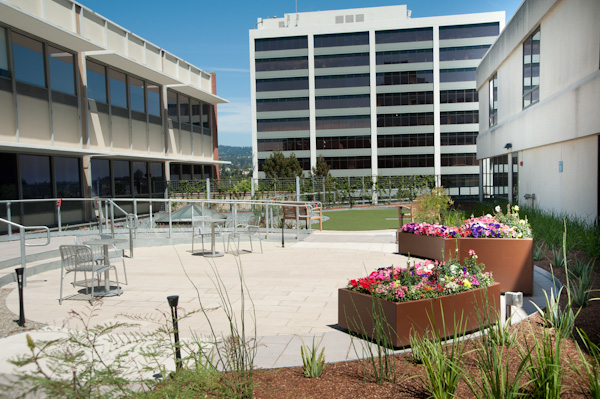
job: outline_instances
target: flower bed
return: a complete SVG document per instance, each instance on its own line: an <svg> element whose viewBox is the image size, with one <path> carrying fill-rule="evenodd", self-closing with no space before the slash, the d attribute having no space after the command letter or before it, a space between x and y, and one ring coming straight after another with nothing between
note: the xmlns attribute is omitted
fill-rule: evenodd
<svg viewBox="0 0 600 399"><path fill-rule="evenodd" d="M408 345L411 332L421 334L436 327L440 336L447 337L454 333L454 320L458 321L462 316L467 331L480 328L479 320L488 315L494 316L491 320L500 312L500 285L494 282L490 273L484 273L473 252L465 264L461 265L455 261L446 263L430 261L425 261L406 268L388 267L372 272L369 276L350 281L347 288L338 291L338 323L341 327L372 339L376 339L374 314L381 314L385 321L383 326L389 326L389 334L385 339L394 346L399 347Z"/></svg>
<svg viewBox="0 0 600 399"><path fill-rule="evenodd" d="M416 257L441 260L456 257L460 260L464 261L472 249L479 255L479 261L485 264L487 270L493 273L496 281L500 283L502 292L519 291L529 295L533 293L533 241L530 227L528 221L519 218L518 207L515 206L504 215L497 206L495 216L489 215L468 219L459 227L451 227L421 223L411 223L403 225L402 229L398 231L398 252Z"/></svg>

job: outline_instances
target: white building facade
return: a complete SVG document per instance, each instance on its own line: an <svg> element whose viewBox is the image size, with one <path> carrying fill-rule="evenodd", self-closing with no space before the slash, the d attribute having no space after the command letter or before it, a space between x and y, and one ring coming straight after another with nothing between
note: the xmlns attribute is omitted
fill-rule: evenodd
<svg viewBox="0 0 600 399"><path fill-rule="evenodd" d="M476 158L479 107L475 82L476 67L504 25L504 12L418 18L411 18L406 5L396 6L287 14L282 18L260 19L250 34L253 160L255 177L263 177L262 165L273 151L281 151L287 156L293 152L308 175L321 154L325 159L333 176L390 176L437 175L440 183L456 196L459 187L466 188L471 195L478 195L479 167Z"/></svg>
<svg viewBox="0 0 600 399"><path fill-rule="evenodd" d="M227 102L216 95L215 75L207 73L71 0L0 0L0 166L0 200L99 197L163 197L166 181L203 179L217 175L218 166L216 104ZM10 208L12 219L18 223L56 225L55 203L47 202L42 204L14 203ZM89 208L82 203L64 202L62 206L62 224L73 223L90 218ZM6 206L1 206L0 217L6 217Z"/></svg>
<svg viewBox="0 0 600 399"><path fill-rule="evenodd" d="M481 163L481 197L503 197L512 202L525 203L545 210L568 214L589 221L597 220L599 206L599 165L598 156L600 145L600 26L597 21L600 11L600 3L596 0L525 0L482 61L477 71L477 85L480 103L480 131L476 154Z"/></svg>

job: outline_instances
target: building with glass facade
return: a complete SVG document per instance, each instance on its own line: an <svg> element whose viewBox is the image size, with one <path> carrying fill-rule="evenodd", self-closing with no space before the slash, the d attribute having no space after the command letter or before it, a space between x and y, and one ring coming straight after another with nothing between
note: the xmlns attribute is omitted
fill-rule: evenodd
<svg viewBox="0 0 600 399"><path fill-rule="evenodd" d="M504 25L504 12L418 18L411 18L406 5L287 14L282 18L260 19L250 34L252 113L252 134L255 177L262 177L262 164L274 150L296 155L307 175L321 154L329 165L333 176L403 176L419 174L436 175L451 194L478 194L479 168L476 157L479 115L478 95L475 85L476 67Z"/></svg>
<svg viewBox="0 0 600 399"><path fill-rule="evenodd" d="M523 203L550 211L569 214L590 221L597 220L599 213L600 167L598 157L600 150L600 47L600 26L597 21L600 11L600 2L593 0L570 1L564 0L535 1L525 0L481 62L477 70L477 89L479 96L480 132L477 145L477 157L481 166L481 197L503 197L512 202Z"/></svg>
<svg viewBox="0 0 600 399"><path fill-rule="evenodd" d="M216 95L215 75L205 72L71 0L0 0L0 170L0 200L9 200L82 197L138 197L163 196L166 180L192 180L215 176L218 170L216 104L226 102ZM55 203L18 203L10 206L12 220L20 223L52 225L56 223ZM89 214L81 203L63 202L63 223L71 223L87 219ZM5 217L7 208L0 206L0 217Z"/></svg>

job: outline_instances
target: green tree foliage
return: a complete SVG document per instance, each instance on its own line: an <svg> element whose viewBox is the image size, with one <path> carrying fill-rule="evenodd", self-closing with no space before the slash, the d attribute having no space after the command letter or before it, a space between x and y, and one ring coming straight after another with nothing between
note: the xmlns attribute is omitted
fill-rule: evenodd
<svg viewBox="0 0 600 399"><path fill-rule="evenodd" d="M279 151L274 151L269 158L265 159L264 171L267 178L291 178L302 175L303 170L299 162L294 153L293 153L287 158Z"/></svg>
<svg viewBox="0 0 600 399"><path fill-rule="evenodd" d="M330 169L329 165L326 162L322 154L317 159L315 167L312 168L312 173L313 177L329 177L330 175L329 171Z"/></svg>

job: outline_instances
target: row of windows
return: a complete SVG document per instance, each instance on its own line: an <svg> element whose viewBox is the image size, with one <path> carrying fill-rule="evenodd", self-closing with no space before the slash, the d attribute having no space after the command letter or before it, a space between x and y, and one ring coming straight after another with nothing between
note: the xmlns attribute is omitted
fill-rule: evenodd
<svg viewBox="0 0 600 399"><path fill-rule="evenodd" d="M378 144L378 148L387 148L410 147L419 147L434 146L434 134L406 134L404 135L380 135L377 140Z"/></svg>
<svg viewBox="0 0 600 399"><path fill-rule="evenodd" d="M162 163L149 163L141 161L111 160L93 158L91 162L92 178L92 196L108 197L117 196L147 195L151 192L154 194L160 194L163 189L164 176Z"/></svg>
<svg viewBox="0 0 600 399"><path fill-rule="evenodd" d="M440 61L464 60L479 59L483 58L490 46L488 45L479 45L481 46L458 47L440 48Z"/></svg>
<svg viewBox="0 0 600 399"><path fill-rule="evenodd" d="M167 96L168 116L174 123L181 122L181 129L186 130L191 130L197 133L203 133L207 135L211 135L211 106L196 99L185 96L167 89Z"/></svg>
<svg viewBox="0 0 600 399"><path fill-rule="evenodd" d="M376 37L376 44L389 43L414 42L419 41L429 41L433 40L433 28L417 28L415 29L392 30L386 31L379 31L375 33Z"/></svg>
<svg viewBox="0 0 600 399"><path fill-rule="evenodd" d="M541 36L539 27L523 44L523 109L539 101L539 97L540 57L540 40Z"/></svg>
<svg viewBox="0 0 600 399"><path fill-rule="evenodd" d="M306 49L308 46L308 41L306 36L299 36L295 37L285 37L275 38L255 39L255 51L269 51L278 50L301 49Z"/></svg>
<svg viewBox="0 0 600 399"><path fill-rule="evenodd" d="M255 59L255 68L257 72L269 71L290 70L295 70L308 69L308 57L304 56L298 57L275 58L263 59Z"/></svg>
<svg viewBox="0 0 600 399"><path fill-rule="evenodd" d="M304 97L300 98L292 98L270 99L257 99L257 112L289 111L290 110L309 110L309 101L308 97Z"/></svg>
<svg viewBox="0 0 600 399"><path fill-rule="evenodd" d="M376 78L376 83L378 86L387 85L422 84L423 83L433 83L433 70L423 70L421 71L388 72L381 73L377 73Z"/></svg>
<svg viewBox="0 0 600 399"><path fill-rule="evenodd" d="M283 131L309 130L309 118L282 118L278 119L269 119L257 120L257 131L260 132Z"/></svg>
<svg viewBox="0 0 600 399"><path fill-rule="evenodd" d="M377 107L386 106L418 105L423 104L433 104L433 92L429 91L425 92L413 92L395 93L391 93L377 94Z"/></svg>
<svg viewBox="0 0 600 399"><path fill-rule="evenodd" d="M310 170L310 158L297 158L298 161L300 165L303 170ZM264 159L259 159L258 162L258 170L260 171L264 171L264 167L265 161Z"/></svg>
<svg viewBox="0 0 600 399"><path fill-rule="evenodd" d="M370 115L350 115L348 116L318 117L316 119L316 130L339 129L349 129L366 128L370 128Z"/></svg>
<svg viewBox="0 0 600 399"><path fill-rule="evenodd" d="M282 151L295 151L310 150L310 142L309 138L282 138L278 139L257 139L257 149L259 152Z"/></svg>
<svg viewBox="0 0 600 399"><path fill-rule="evenodd" d="M454 90L440 91L440 103L459 103L474 102L478 102L478 92L474 89L465 89L463 90Z"/></svg>
<svg viewBox="0 0 600 399"><path fill-rule="evenodd" d="M293 77L291 78L260 79L256 79L256 92L276 91L293 90L308 90L309 88L308 77Z"/></svg>
<svg viewBox="0 0 600 399"><path fill-rule="evenodd" d="M350 149L358 149L371 148L371 136L344 136L340 137L323 137L317 138L316 143L316 148L320 150Z"/></svg>
<svg viewBox="0 0 600 399"><path fill-rule="evenodd" d="M498 122L498 77L496 72L492 78L489 82L489 127L495 126Z"/></svg>
<svg viewBox="0 0 600 399"><path fill-rule="evenodd" d="M441 175L441 185L446 188L451 187L479 187L479 174L457 174L455 175Z"/></svg>
<svg viewBox="0 0 600 399"><path fill-rule="evenodd" d="M169 170L170 168L170 180L173 181L181 180L192 181L199 181L211 176L212 166L208 165L197 165L174 163L170 163Z"/></svg>
<svg viewBox="0 0 600 399"><path fill-rule="evenodd" d="M321 55L314 57L315 68L326 68L341 67L362 66L369 65L369 53L353 53L351 54Z"/></svg>
<svg viewBox="0 0 600 399"><path fill-rule="evenodd" d="M378 52L376 55L376 65L395 64L413 63L422 62L433 62L433 49L418 49L416 50L406 50L394 51Z"/></svg>
<svg viewBox="0 0 600 399"><path fill-rule="evenodd" d="M394 155L382 156L378 157L378 168L404 168L427 167L434 167L434 156L431 154L415 154L413 155Z"/></svg>
<svg viewBox="0 0 600 399"><path fill-rule="evenodd" d="M499 33L499 22L493 22L491 23L486 23L465 25L447 26L443 26L439 28L439 38L440 40L464 38L497 36Z"/></svg>
<svg viewBox="0 0 600 399"><path fill-rule="evenodd" d="M356 87L362 87L370 85L370 78L369 74L352 74L348 75L341 75L319 76L315 76L315 89L328 88Z"/></svg>
<svg viewBox="0 0 600 399"><path fill-rule="evenodd" d="M476 80L476 68L458 68L454 69L440 69L440 82L442 83L447 82L451 82L472 81Z"/></svg>
<svg viewBox="0 0 600 399"><path fill-rule="evenodd" d="M415 126L434 125L434 118L433 113L408 113L404 114L381 114L377 115L377 127L388 127L411 126Z"/></svg>
<svg viewBox="0 0 600 399"><path fill-rule="evenodd" d="M450 132L446 133L442 133L440 138L442 146L461 145L476 145L477 140L478 132Z"/></svg>
<svg viewBox="0 0 600 399"><path fill-rule="evenodd" d="M472 153L464 153L462 154L441 154L441 166L470 166L479 165L476 158L476 154Z"/></svg>
<svg viewBox="0 0 600 399"><path fill-rule="evenodd" d="M370 107L370 97L369 93L364 95L352 95L330 96L315 97L315 105L316 109L326 109L345 108Z"/></svg>
<svg viewBox="0 0 600 399"><path fill-rule="evenodd" d="M353 157L324 157L325 161L331 169L337 170L352 169L371 169L371 156L355 156Z"/></svg>
<svg viewBox="0 0 600 399"><path fill-rule="evenodd" d="M317 48L329 47L346 46L365 45L369 44L369 32L356 32L354 33L345 33L335 34L319 35L315 35L314 40L314 47Z"/></svg>
<svg viewBox="0 0 600 399"><path fill-rule="evenodd" d="M453 124L473 124L478 123L478 111L458 111L440 112L440 125Z"/></svg>

